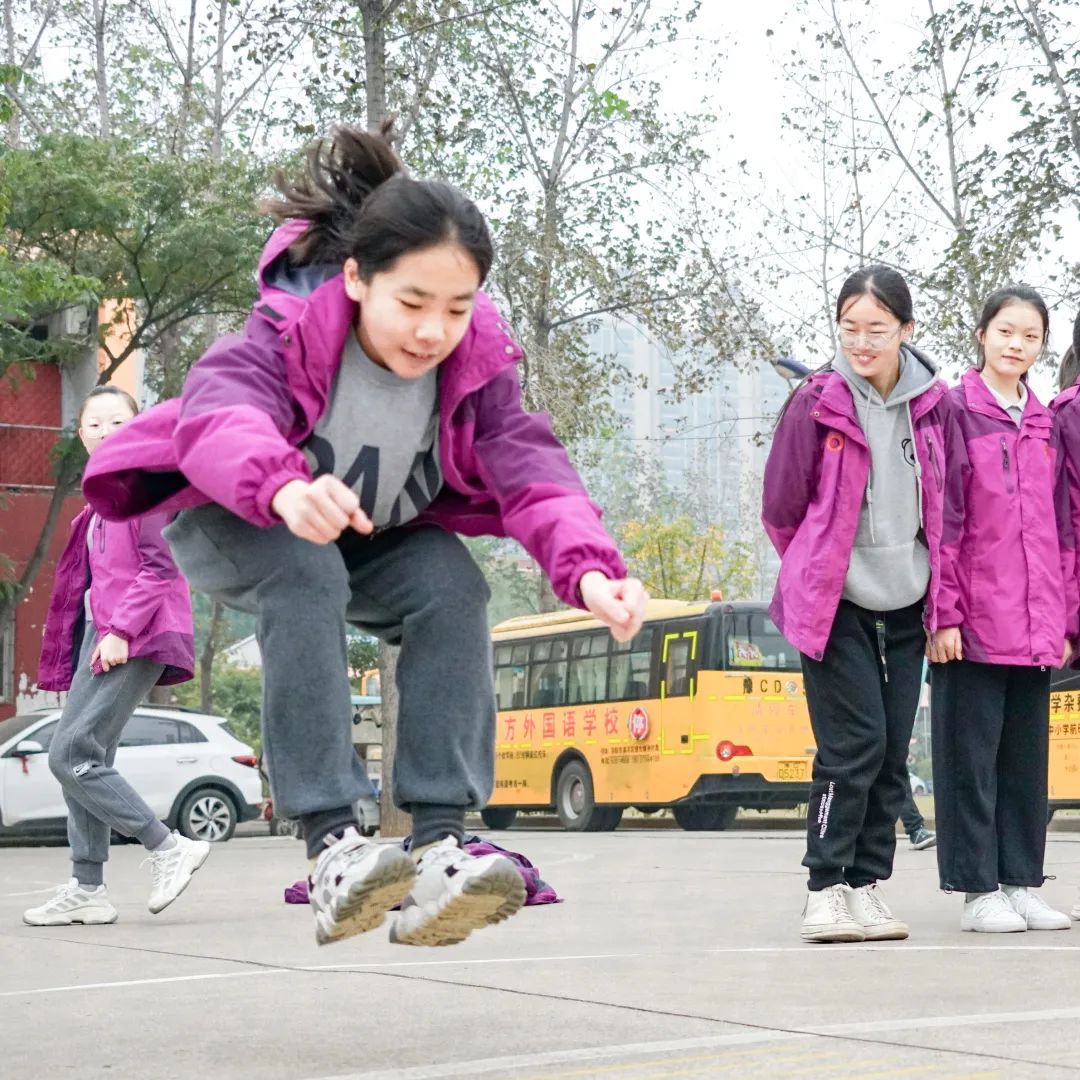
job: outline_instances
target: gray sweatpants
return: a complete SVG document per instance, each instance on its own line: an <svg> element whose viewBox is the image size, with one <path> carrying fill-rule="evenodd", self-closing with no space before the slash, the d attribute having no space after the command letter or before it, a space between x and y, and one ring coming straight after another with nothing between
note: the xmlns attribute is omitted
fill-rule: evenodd
<svg viewBox="0 0 1080 1080"><path fill-rule="evenodd" d="M263 665L263 745L275 808L282 816L304 820L310 843L313 817L347 808L351 820L355 802L372 796L371 784L351 742L351 697L346 658L347 621L401 648L397 673L399 707L391 792L396 805L414 814L414 835L442 820L463 819L465 808L485 806L494 782L495 701L486 608L490 590L476 564L458 537L432 526L389 529L369 539L349 530L338 543L321 546L295 537L284 525L257 528L215 504L183 512L164 532L178 565L193 588L210 593L228 605L255 614Z"/></svg>
<svg viewBox="0 0 1080 1080"><path fill-rule="evenodd" d="M88 622L72 684L56 731L49 748L49 768L60 783L68 809L67 827L74 875L84 885L101 884L103 865L109 856L110 830L139 839L147 849L158 846L168 837L168 830L128 782L112 766L124 726L135 708L159 679L165 666L137 657L100 675L92 674L90 662L97 635L93 624Z"/></svg>

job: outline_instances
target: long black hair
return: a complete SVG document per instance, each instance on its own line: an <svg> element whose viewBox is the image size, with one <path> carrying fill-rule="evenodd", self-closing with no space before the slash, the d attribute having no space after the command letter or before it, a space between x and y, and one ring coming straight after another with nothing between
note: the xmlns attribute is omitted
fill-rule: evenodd
<svg viewBox="0 0 1080 1080"><path fill-rule="evenodd" d="M1080 312L1074 321L1072 343L1061 358L1058 374L1058 380L1059 392L1066 390L1075 384L1080 376Z"/></svg>
<svg viewBox="0 0 1080 1080"><path fill-rule="evenodd" d="M1050 320L1047 305L1041 294L1029 286L1019 284L1005 286L992 292L984 304L975 332L978 346L977 370L982 371L985 365L985 350L982 342L978 340L978 335L984 335L990 324L1003 308L1014 303L1026 303L1037 309L1040 316L1043 328L1043 347L1048 340Z"/></svg>
<svg viewBox="0 0 1080 1080"><path fill-rule="evenodd" d="M493 262L493 245L487 225L477 206L460 191L444 183L411 179L391 144L392 120L388 120L378 134L343 125L335 128L330 137L317 140L307 150L303 174L291 180L279 171L273 179L282 196L263 202L262 209L279 224L289 219L306 219L311 225L289 250L294 265L342 264L351 257L358 263L361 280L369 281L375 274L389 270L402 255L448 242L459 244L475 262L482 283Z"/></svg>

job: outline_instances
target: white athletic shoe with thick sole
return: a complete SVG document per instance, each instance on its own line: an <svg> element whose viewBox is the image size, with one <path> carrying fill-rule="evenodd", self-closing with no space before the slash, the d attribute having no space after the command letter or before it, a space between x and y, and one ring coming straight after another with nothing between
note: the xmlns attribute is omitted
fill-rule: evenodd
<svg viewBox="0 0 1080 1080"><path fill-rule="evenodd" d="M1027 929L1039 931L1044 930L1066 930L1071 928L1071 917L1065 913L1055 910L1038 893L1022 886L1014 889L1003 890L1013 910L1022 918L1026 920Z"/></svg>
<svg viewBox="0 0 1080 1080"><path fill-rule="evenodd" d="M58 887L53 896L39 906L25 910L22 921L31 926L64 926L76 923L88 925L111 924L117 920L118 913L110 902L104 884L94 889L80 885L73 877L69 882Z"/></svg>
<svg viewBox="0 0 1080 1080"><path fill-rule="evenodd" d="M961 920L961 930L984 933L1003 933L1022 932L1027 930L1026 920L1016 912L1005 893L1000 890L979 894L973 900L965 902Z"/></svg>
<svg viewBox="0 0 1080 1080"><path fill-rule="evenodd" d="M174 831L175 845L167 850L150 852L142 865L149 863L151 868L152 884L151 894L148 901L148 909L153 914L159 913L171 904L186 889L194 873L204 864L210 853L209 842L191 840Z"/></svg>
<svg viewBox="0 0 1080 1080"><path fill-rule="evenodd" d="M1078 897L1077 901L1074 905L1070 913L1071 920L1080 921L1080 897Z"/></svg>
<svg viewBox="0 0 1080 1080"><path fill-rule="evenodd" d="M390 941L400 944L424 946L444 946L461 942L474 930L503 921L517 912L524 904L526 897L524 882L512 861L499 854L492 854L476 857L464 852L454 837L448 837L426 849L419 858L416 883L404 901L390 933Z"/></svg>
<svg viewBox="0 0 1080 1080"><path fill-rule="evenodd" d="M847 884L838 884L819 891L809 891L804 909L801 936L804 941L816 943L846 943L861 942L866 939L866 932L853 915L848 902L853 891Z"/></svg>
<svg viewBox="0 0 1080 1080"><path fill-rule="evenodd" d="M309 898L315 921L317 943L323 945L374 929L383 923L387 912L405 898L416 879L417 871L415 861L398 845L373 843L361 837L355 828L347 828L341 838L327 837L327 849L320 854L309 879Z"/></svg>
<svg viewBox="0 0 1080 1080"><path fill-rule="evenodd" d="M902 940L909 936L909 927L903 922L895 918L881 896L876 885L871 884L852 889L847 895L847 904L853 918L862 927L867 941Z"/></svg>

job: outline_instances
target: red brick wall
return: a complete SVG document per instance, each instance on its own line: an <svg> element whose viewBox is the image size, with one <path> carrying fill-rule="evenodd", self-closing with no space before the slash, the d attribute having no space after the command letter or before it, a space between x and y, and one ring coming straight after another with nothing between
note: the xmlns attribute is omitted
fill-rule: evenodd
<svg viewBox="0 0 1080 1080"><path fill-rule="evenodd" d="M56 564L68 537L71 521L84 505L81 495L66 499L60 519L47 554L30 592L19 606L16 617L13 682L15 693L13 702L0 702L0 721L37 704L55 704L58 700L55 694L34 701L29 695L35 684L44 623L51 593ZM16 494L2 493L3 504L0 508L0 550L16 561L17 570L21 571L41 532L50 498L49 493L32 493Z"/></svg>
<svg viewBox="0 0 1080 1080"><path fill-rule="evenodd" d="M33 365L34 377L28 378L18 367L12 367L0 380L0 424L39 425L46 429L58 428L61 423L61 377L59 369L53 365ZM56 430L30 430L0 427L0 486L7 484L51 486L50 452L58 437ZM1 546L0 551L11 552Z"/></svg>

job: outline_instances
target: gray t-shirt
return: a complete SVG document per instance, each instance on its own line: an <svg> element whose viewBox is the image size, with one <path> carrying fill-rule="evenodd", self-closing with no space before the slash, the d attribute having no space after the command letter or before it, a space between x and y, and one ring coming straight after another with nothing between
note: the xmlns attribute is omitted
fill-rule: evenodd
<svg viewBox="0 0 1080 1080"><path fill-rule="evenodd" d="M375 364L364 352L354 334L350 333L343 351L342 361L331 390L328 407L302 448L315 476L331 473L357 492L362 508L377 528L397 526L413 519L431 503L442 486L438 439L438 368L415 380L404 379Z"/></svg>

